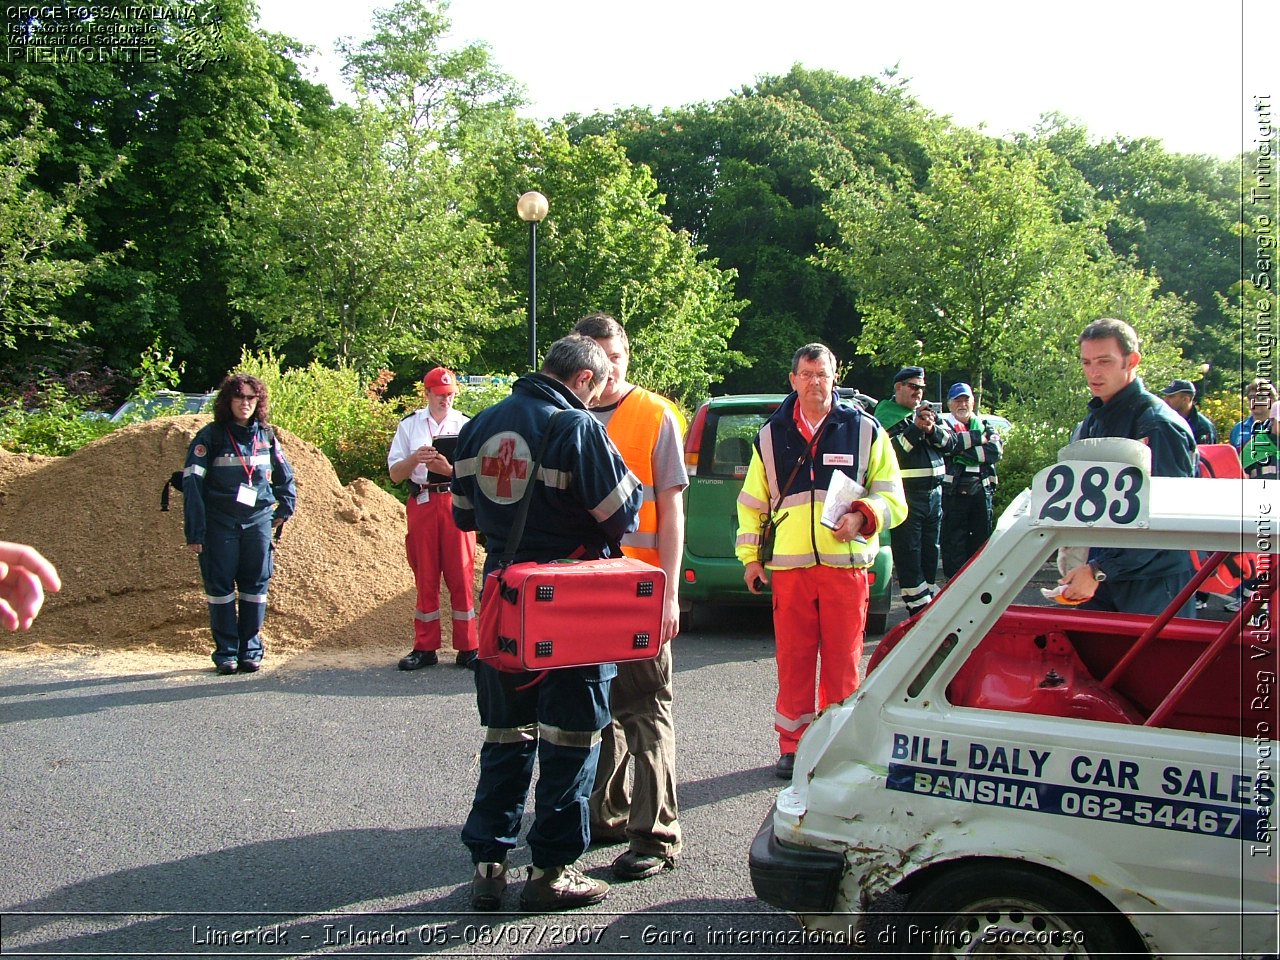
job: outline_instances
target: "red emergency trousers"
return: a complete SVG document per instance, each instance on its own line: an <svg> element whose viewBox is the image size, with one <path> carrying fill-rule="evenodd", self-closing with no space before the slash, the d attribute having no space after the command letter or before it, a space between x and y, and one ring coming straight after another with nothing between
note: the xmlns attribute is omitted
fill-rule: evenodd
<svg viewBox="0 0 1280 960"><path fill-rule="evenodd" d="M805 568L770 570L774 616L778 689L775 712L775 729L779 736L780 754L794 753L802 734L815 716L815 674L817 678L817 706L819 710L850 696L859 686L858 668L863 648L868 593L867 570L859 568L842 568L819 565Z"/></svg>
<svg viewBox="0 0 1280 960"><path fill-rule="evenodd" d="M479 649L473 591L474 565L476 546L475 533L460 531L453 519L451 493L430 493L428 502L420 504L411 496L407 504L406 555L415 577L417 594L414 650L437 651L442 645L440 598L440 582L442 575L449 591L452 605L453 648L458 651Z"/></svg>

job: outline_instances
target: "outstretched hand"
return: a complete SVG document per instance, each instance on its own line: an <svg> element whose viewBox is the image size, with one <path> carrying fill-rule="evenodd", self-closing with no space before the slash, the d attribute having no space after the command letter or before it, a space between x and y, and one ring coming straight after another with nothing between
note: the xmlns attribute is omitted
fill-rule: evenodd
<svg viewBox="0 0 1280 960"><path fill-rule="evenodd" d="M45 591L56 592L61 589L61 581L55 567L35 549L26 545L0 541L0 623L8 630L28 630L43 605Z"/></svg>

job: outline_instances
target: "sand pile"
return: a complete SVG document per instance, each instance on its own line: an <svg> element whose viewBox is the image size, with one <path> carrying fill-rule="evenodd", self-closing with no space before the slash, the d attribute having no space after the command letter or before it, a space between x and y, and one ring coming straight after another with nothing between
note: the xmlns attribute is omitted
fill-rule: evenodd
<svg viewBox="0 0 1280 960"><path fill-rule="evenodd" d="M195 556L184 544L181 495L173 493L169 512L159 511L161 489L171 472L182 467L192 438L208 416L165 417L118 430L63 459L0 453L0 539L34 544L57 566L63 581L63 592L50 598L30 633L0 632L0 650L45 646L64 649L127 649L208 654L212 648L205 601ZM405 509L395 498L363 478L343 488L323 452L280 429L280 441L297 475L299 501L296 515L286 524L277 552L264 634L268 655L393 642L407 651L412 644L414 584L404 556ZM446 592L441 608L451 609Z"/></svg>

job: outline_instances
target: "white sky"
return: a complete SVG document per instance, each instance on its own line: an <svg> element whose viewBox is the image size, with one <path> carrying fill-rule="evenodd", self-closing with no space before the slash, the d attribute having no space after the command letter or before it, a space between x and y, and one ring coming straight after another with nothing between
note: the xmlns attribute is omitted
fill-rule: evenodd
<svg viewBox="0 0 1280 960"><path fill-rule="evenodd" d="M1255 95L1280 95L1280 68L1268 60L1280 35L1280 5L1273 0L1073 0L1068 4L1033 0L915 0L909 3L857 0L655 0L453 0L448 12L456 43L484 41L499 66L528 89L528 115L540 120L631 105L661 107L721 99L761 75L784 73L796 62L853 77L878 74L895 63L925 107L998 135L1030 130L1042 112L1055 110L1084 123L1093 138L1155 136L1170 150L1230 157L1252 146L1258 129L1252 111ZM372 9L390 6L393 0L258 0L262 28L288 34L317 47L312 77L343 96L334 42L339 36L367 37Z"/></svg>

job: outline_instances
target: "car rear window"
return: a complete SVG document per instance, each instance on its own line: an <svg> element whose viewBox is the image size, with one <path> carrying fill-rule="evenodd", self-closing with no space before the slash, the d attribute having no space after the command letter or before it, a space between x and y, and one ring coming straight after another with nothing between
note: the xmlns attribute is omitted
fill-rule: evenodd
<svg viewBox="0 0 1280 960"><path fill-rule="evenodd" d="M707 465L699 468L699 476L742 479L746 475L752 452L752 442L772 411L771 409L710 412L703 438L703 445L699 453L699 463Z"/></svg>

